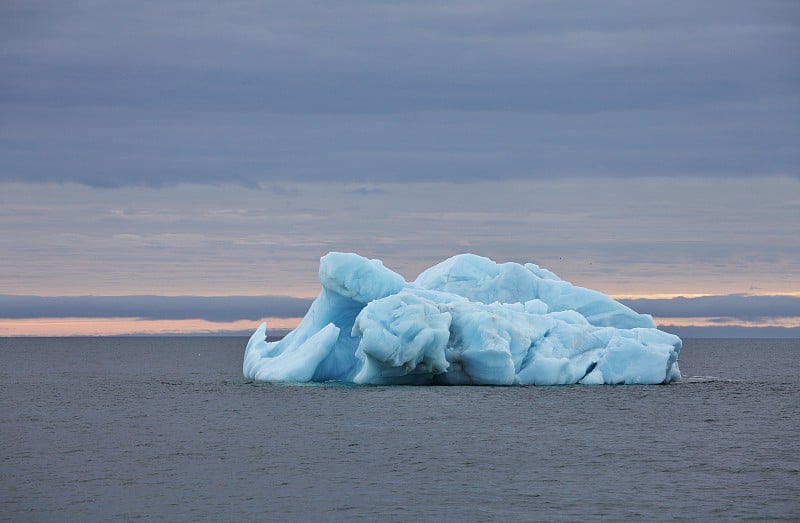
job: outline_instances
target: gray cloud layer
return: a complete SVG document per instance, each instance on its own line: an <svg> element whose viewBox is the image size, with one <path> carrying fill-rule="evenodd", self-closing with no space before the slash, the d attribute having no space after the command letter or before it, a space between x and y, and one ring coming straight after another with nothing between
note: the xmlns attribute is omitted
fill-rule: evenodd
<svg viewBox="0 0 800 523"><path fill-rule="evenodd" d="M77 182L96 187L187 183L263 185L285 180L306 181L468 180L586 175L699 174L798 174L798 113L800 9L796 2L731 0L652 2L380 2L351 0L343 2L84 2L3 2L0 15L0 181Z"/></svg>
<svg viewBox="0 0 800 523"><path fill-rule="evenodd" d="M800 328L796 327L792 328L780 327L760 327L726 326L714 327L684 326L660 325L659 328L668 332L673 333L683 338L736 338L740 339L753 338L772 338L795 339L800 346Z"/></svg>
<svg viewBox="0 0 800 523"><path fill-rule="evenodd" d="M130 188L103 191L76 185L5 184L0 190L0 292L21 295L247 295L260 294L312 297L319 291L318 268L319 258L331 250L351 252L378 259L410 280L429 267L461 251L485 255L497 261L536 262L577 284L620 296L667 295L800 293L800 180L780 176L772 179L642 178L535 180L458 184L388 184L364 187L335 184L287 184L284 192L253 191L239 186L184 185L168 189Z"/></svg>
<svg viewBox="0 0 800 523"><path fill-rule="evenodd" d="M171 320L200 319L219 322L242 320L256 320L266 317L287 318L302 317L307 311L312 300L279 296L254 297L250 296L205 297L191 296L66 296L51 297L0 295L0 318L16 319L31 318L56 318L61 317L94 318L136 317L154 320Z"/></svg>
<svg viewBox="0 0 800 523"><path fill-rule="evenodd" d="M52 297L0 295L0 318L19 319L28 318L79 317L107 318L112 317L139 317L149 319L202 319L213 321L257 320L263 317L291 318L304 316L313 300L278 296L234 296L212 297L184 296L88 296ZM620 300L639 312L651 314L657 317L686 318L699 317L724 317L747 321L758 321L767 318L800 317L800 296L759 296L727 295L690 298Z"/></svg>
<svg viewBox="0 0 800 523"><path fill-rule="evenodd" d="M733 294L724 296L680 297L665 299L639 299L619 300L637 311L647 313L657 317L681 318L704 317L719 317L732 318L745 321L759 321L769 318L800 317L800 296L752 296Z"/></svg>

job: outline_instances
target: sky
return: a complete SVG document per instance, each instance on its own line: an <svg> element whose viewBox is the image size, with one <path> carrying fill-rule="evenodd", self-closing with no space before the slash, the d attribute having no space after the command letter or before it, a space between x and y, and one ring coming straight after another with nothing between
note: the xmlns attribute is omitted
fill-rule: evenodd
<svg viewBox="0 0 800 523"><path fill-rule="evenodd" d="M800 336L800 4L794 1L753 0L644 2L298 1L9 1L0 2L0 335L50 335L252 331L262 319L278 331L293 327L318 291L318 258L330 251L352 251L383 262L409 280L428 267L460 252L473 252L499 261L536 262L570 281L618 297L679 335Z"/></svg>

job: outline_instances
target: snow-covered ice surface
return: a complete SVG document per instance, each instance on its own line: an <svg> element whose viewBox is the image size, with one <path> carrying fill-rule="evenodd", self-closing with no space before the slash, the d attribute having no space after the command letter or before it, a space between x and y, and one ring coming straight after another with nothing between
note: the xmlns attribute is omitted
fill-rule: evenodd
<svg viewBox="0 0 800 523"><path fill-rule="evenodd" d="M258 381L306 382L341 381L362 384L550 385L567 384L659 384L681 379L677 360L682 341L677 336L658 330L651 316L639 314L602 293L573 285L535 264L498 263L473 254L460 254L424 271L414 282L406 282L403 277L384 267L380 260L369 260L355 254L333 252L321 258L319 277L323 289L298 327L278 342L266 343L266 324L262 324L250 338L244 355L243 376Z"/></svg>

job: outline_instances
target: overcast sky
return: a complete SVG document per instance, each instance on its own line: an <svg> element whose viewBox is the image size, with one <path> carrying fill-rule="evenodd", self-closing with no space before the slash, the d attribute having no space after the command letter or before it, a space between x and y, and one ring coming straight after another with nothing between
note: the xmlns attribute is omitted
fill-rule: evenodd
<svg viewBox="0 0 800 523"><path fill-rule="evenodd" d="M459 252L472 251L500 261L535 261L576 283L619 296L736 295L800 294L800 4L794 1L546 2L262 2L78 1L5 1L0 10L0 294L33 296L134 295L243 296L315 296L318 258L330 250L353 251L380 258L409 279L428 266ZM285 301L266 301L263 316L286 317ZM797 302L779 302L785 320Z"/></svg>

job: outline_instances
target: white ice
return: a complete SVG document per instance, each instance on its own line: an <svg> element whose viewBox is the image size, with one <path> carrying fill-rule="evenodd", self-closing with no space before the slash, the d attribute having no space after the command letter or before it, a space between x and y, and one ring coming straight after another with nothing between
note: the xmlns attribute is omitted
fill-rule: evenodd
<svg viewBox="0 0 800 523"><path fill-rule="evenodd" d="M355 254L333 252L321 258L319 278L323 288L299 326L280 341L267 343L265 323L251 336L244 355L243 371L246 378L261 381L303 382L314 381L339 381L363 384L422 384L548 385L567 384L648 384L667 383L681 378L677 360L682 342L677 336L658 330L650 316L639 314L602 293L573 285L535 264L496 263L489 259L471 254L458 255L426 270L411 284L376 260L369 260Z"/></svg>

